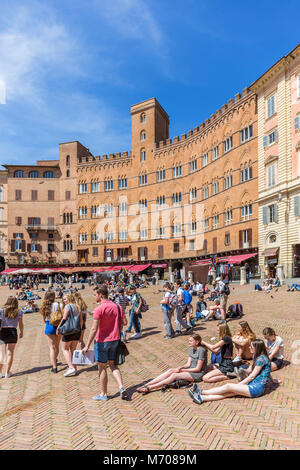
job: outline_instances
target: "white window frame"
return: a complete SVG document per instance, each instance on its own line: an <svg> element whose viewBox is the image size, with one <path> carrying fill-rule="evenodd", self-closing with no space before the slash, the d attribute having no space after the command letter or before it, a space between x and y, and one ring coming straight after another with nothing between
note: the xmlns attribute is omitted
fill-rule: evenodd
<svg viewBox="0 0 300 470"><path fill-rule="evenodd" d="M100 192L100 183L98 182L92 182L91 187L91 189L92 193L99 192Z"/></svg>
<svg viewBox="0 0 300 470"><path fill-rule="evenodd" d="M140 160L141 162L145 162L146 160L146 150L144 149L142 149L140 153Z"/></svg>
<svg viewBox="0 0 300 470"><path fill-rule="evenodd" d="M266 167L267 173L267 186L268 188L272 187L276 185L277 173L277 167L276 163L272 163L274 164L269 165Z"/></svg>
<svg viewBox="0 0 300 470"><path fill-rule="evenodd" d="M218 145L213 148L212 156L212 160L215 161L219 156L219 147Z"/></svg>
<svg viewBox="0 0 300 470"><path fill-rule="evenodd" d="M194 159L190 162L190 173L192 173L196 171L197 169L197 160L196 158Z"/></svg>
<svg viewBox="0 0 300 470"><path fill-rule="evenodd" d="M204 167L208 165L208 152L204 154L202 158L202 167Z"/></svg>
<svg viewBox="0 0 300 470"><path fill-rule="evenodd" d="M276 93L274 93L266 99L266 115L268 119L276 113Z"/></svg>

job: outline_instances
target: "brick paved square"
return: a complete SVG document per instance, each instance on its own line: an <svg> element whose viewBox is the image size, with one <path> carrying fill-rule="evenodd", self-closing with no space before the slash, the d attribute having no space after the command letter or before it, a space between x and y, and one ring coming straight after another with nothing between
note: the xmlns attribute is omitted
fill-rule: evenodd
<svg viewBox="0 0 300 470"><path fill-rule="evenodd" d="M129 391L130 401L120 401L116 384L109 374L109 395L113 398L104 403L94 402L91 397L99 391L97 371L92 367L82 367L77 377L63 378L63 371L66 367L62 353L59 358L63 365L57 375L51 374L48 349L42 319L39 313L24 315L24 336L17 344L11 379L0 379L0 449L170 449L296 449L300 447L300 365L293 363L300 355L293 346L297 340L300 350L299 304L300 296L299 292L286 292L286 285L268 295L263 292L253 292L253 285L241 286L233 285L229 303L240 301L244 306L245 317L258 337L262 337L262 329L269 325L284 339L286 361L290 363L281 370L273 373L274 378L282 378L283 384L277 388L269 388L267 394L257 399L233 398L204 404L200 407L192 402L185 390L157 391L143 397L135 392L135 387L166 369L184 363L188 354L187 337L182 336L169 341L163 340L164 330L159 302L162 297L156 286L141 291L152 308L142 316L143 338L128 343L130 354L125 364L121 368L125 384ZM206 341L217 334L217 322L213 321L195 329ZM91 289L87 288L83 294L91 311L95 307ZM11 292L5 287L0 287L0 305ZM228 323L234 333L237 319ZM92 321L89 316L87 330L88 332Z"/></svg>

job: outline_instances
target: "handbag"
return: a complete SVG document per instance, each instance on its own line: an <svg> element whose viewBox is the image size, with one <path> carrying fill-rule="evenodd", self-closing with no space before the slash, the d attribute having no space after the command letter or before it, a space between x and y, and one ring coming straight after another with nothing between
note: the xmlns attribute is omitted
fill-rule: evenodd
<svg viewBox="0 0 300 470"><path fill-rule="evenodd" d="M120 339L119 342L116 353L115 365L122 365L124 362L125 364L125 357L129 355L129 352L125 343ZM121 317L119 305L117 305L118 311L118 317L119 333L121 339Z"/></svg>
<svg viewBox="0 0 300 470"><path fill-rule="evenodd" d="M66 336L78 333L81 331L80 322L80 315L78 315L74 316L73 312L73 308L70 304L70 309L68 317L64 323L60 326L59 331L60 334Z"/></svg>
<svg viewBox="0 0 300 470"><path fill-rule="evenodd" d="M63 313L61 309L61 305L59 304L58 303L58 308L55 312L51 312L49 322L52 326L58 326L63 316Z"/></svg>

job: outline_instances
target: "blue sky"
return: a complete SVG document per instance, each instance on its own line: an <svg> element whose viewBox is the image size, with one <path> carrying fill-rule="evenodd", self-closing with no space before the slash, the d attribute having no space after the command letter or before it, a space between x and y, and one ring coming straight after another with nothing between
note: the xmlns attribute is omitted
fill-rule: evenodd
<svg viewBox="0 0 300 470"><path fill-rule="evenodd" d="M170 137L181 134L198 125L236 94L255 80L270 66L299 43L299 0L248 2L217 0L49 0L1 0L0 33L0 83L6 84L6 104L0 104L0 163L33 163L38 159L58 159L58 142L78 140L88 147L94 155L130 150L131 146L130 105L155 96L170 116Z"/></svg>

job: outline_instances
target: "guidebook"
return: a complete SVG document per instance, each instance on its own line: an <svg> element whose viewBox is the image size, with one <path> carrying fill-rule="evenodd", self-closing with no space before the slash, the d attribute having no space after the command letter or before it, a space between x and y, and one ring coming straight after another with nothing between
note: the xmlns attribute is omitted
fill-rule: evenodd
<svg viewBox="0 0 300 470"><path fill-rule="evenodd" d="M94 363L94 351L92 350L88 350L86 354L82 354L81 350L75 350L73 354L73 356L72 363L75 365L93 365Z"/></svg>

